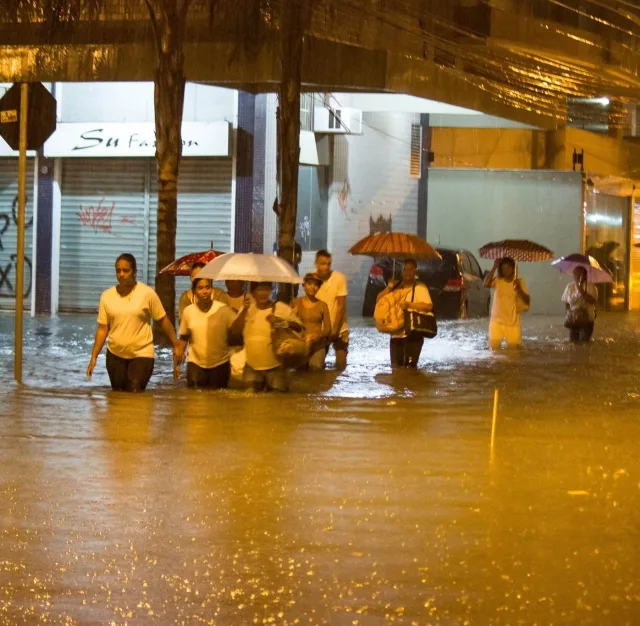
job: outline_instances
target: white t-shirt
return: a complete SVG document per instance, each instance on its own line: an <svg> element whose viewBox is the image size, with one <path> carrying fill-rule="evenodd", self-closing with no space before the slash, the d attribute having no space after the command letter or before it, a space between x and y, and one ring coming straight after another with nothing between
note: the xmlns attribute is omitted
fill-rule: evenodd
<svg viewBox="0 0 640 626"><path fill-rule="evenodd" d="M153 332L150 324L151 319L160 320L167 315L156 292L145 284L138 282L129 295L122 297L115 286L103 292L100 301L97 323L109 326L108 343L108 348L111 353L122 358L129 359L141 357L154 358Z"/></svg>
<svg viewBox="0 0 640 626"><path fill-rule="evenodd" d="M568 304L571 310L573 311L580 308L585 308L588 313L590 321L595 321L596 313L595 305L587 303L583 296L579 291L575 281L567 285L561 299L564 303ZM591 283L587 283L585 292L597 300L598 296L598 291L596 286Z"/></svg>
<svg viewBox="0 0 640 626"><path fill-rule="evenodd" d="M415 285L415 291L414 293L413 288L406 290L406 294L398 299L398 305L402 302L410 302L432 304L432 300L428 289L426 285L422 283L416 282ZM404 329L390 335L394 338L403 338L408 337Z"/></svg>
<svg viewBox="0 0 640 626"><path fill-rule="evenodd" d="M218 301L214 301L206 313L196 304L190 305L184 310L179 332L182 338L189 337L189 347L187 361L205 369L214 368L227 362L230 358L230 354L227 337L228 330L236 317L236 313L228 306Z"/></svg>
<svg viewBox="0 0 640 626"><path fill-rule="evenodd" d="M498 278L493 279L492 286L494 290L493 299L490 322L496 324L507 326L516 326L520 324L520 315L516 310L517 295L513 280L509 282L502 278ZM528 289L524 280L519 278L522 291L528 295Z"/></svg>
<svg viewBox="0 0 640 626"><path fill-rule="evenodd" d="M266 309L259 309L253 303L247 311L243 335L247 364L252 368L259 371L272 369L282 365L281 361L277 358L273 349L271 337L272 327L267 318L274 313L277 317L290 321L301 323L288 305L278 302L275 307L275 314L271 305Z"/></svg>
<svg viewBox="0 0 640 626"><path fill-rule="evenodd" d="M329 309L331 323L333 324L336 320L338 308L337 298L348 295L346 275L333 270L330 277L324 281L317 294L318 299L326 303ZM341 335L348 331L348 323L345 309L345 318L339 333Z"/></svg>

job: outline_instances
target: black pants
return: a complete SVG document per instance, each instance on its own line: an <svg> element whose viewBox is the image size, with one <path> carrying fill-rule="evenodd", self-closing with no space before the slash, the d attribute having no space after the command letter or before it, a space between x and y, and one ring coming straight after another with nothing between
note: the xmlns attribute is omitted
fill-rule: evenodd
<svg viewBox="0 0 640 626"><path fill-rule="evenodd" d="M570 328L570 338L572 342L590 342L594 329L594 322L588 323L590 324Z"/></svg>
<svg viewBox="0 0 640 626"><path fill-rule="evenodd" d="M231 371L230 362L224 363L216 367L208 369L204 369L193 363L187 362L187 383L188 387L193 388L226 389L228 385Z"/></svg>
<svg viewBox="0 0 640 626"><path fill-rule="evenodd" d="M424 340L424 336L414 333L405 338L391 338L390 343L390 357L392 366L407 367L417 367L423 346Z"/></svg>
<svg viewBox="0 0 640 626"><path fill-rule="evenodd" d="M145 390L153 371L154 363L154 359L142 357L130 359L120 358L107 350L106 361L106 366L112 389L115 391L135 392L141 392Z"/></svg>

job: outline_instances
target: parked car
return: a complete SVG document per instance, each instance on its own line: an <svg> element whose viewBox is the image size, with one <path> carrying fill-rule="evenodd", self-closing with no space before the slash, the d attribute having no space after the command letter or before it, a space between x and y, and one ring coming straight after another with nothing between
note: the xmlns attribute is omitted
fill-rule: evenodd
<svg viewBox="0 0 640 626"><path fill-rule="evenodd" d="M436 316L440 318L463 319L470 317L480 317L489 315L491 299L490 290L486 289L483 284L485 275L474 255L465 250L437 248L442 260L418 261L418 280L428 285ZM363 305L363 315L369 317L373 316L377 296L387 285L393 273L393 260L385 258L377 261L370 269ZM396 279L401 279L403 261L396 261L395 268Z"/></svg>

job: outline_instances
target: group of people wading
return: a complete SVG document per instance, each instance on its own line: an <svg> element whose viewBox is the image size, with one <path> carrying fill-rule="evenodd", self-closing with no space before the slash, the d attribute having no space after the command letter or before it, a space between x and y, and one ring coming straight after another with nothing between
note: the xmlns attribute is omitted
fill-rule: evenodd
<svg viewBox="0 0 640 626"><path fill-rule="evenodd" d="M174 377L179 380L185 358L188 387L225 389L231 381L254 391L270 390L285 391L288 386L287 365L272 343L275 322L284 323L299 334L305 345L303 361L296 364L297 369L323 371L328 352L333 346L338 371L346 368L349 343L349 331L346 306L347 284L345 275L332 269L332 256L325 249L316 253L316 271L303 277L304 296L295 298L290 304L272 301L272 282L251 282L232 280L225 281L226 291L214 287L211 280L197 277L204 264L195 264L191 270L192 288L183 293L179 302L179 329L176 333L155 291L137 280L136 259L130 254L119 255L115 265L118 284L102 293L99 306L97 330L87 376L91 377L99 354L107 341L106 366L112 389L116 391L141 392L146 388L154 367L154 347L151 323L154 319L173 345ZM497 260L485 280L485 287L494 290L489 329L489 347L497 350L504 344L516 348L522 345L521 312L529 309L531 299L524 280L517 277L515 260L506 258ZM587 271L579 266L574 272L574 280L562 295L571 341L589 342L593 333L597 290L587 279ZM401 282L391 281L378 297L378 302L393 294L398 317L411 310L420 315L431 314L433 307L428 287L417 280L417 262L408 258L403 265ZM392 367L418 367L425 335L400 324L390 335L390 357Z"/></svg>
<svg viewBox="0 0 640 626"><path fill-rule="evenodd" d="M349 343L349 332L346 307L347 281L342 273L332 270L331 254L324 249L316 253L316 271L303 277L304 294L288 304L272 300L273 283L264 281L246 284L242 281L225 281L226 292L214 287L211 280L197 277L203 264L195 264L191 270L192 288L183 293L179 302L179 320L178 335L169 320L157 294L153 289L137 281L136 258L130 254L120 254L115 263L117 285L103 292L99 304L96 335L87 374L91 378L100 352L107 341L106 366L112 389L116 391L140 392L145 390L153 371L155 355L151 323L155 320L173 345L174 378L180 379L182 365L186 359L187 386L200 388L225 389L234 378L237 384L256 391L269 390L284 391L288 388L287 367L274 348L272 334L274 321L284 322L306 342L305 359L296 367L313 371L324 370L327 353L334 347L337 370L346 368Z"/></svg>

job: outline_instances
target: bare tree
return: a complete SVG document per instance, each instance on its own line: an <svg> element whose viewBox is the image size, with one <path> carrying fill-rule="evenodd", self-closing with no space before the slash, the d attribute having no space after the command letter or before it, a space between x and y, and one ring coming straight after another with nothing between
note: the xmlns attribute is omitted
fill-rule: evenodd
<svg viewBox="0 0 640 626"><path fill-rule="evenodd" d="M184 94L186 81L184 73L184 34L188 13L192 0L145 0L152 23L158 57L154 80L156 143L156 158L158 170L157 247L156 290L171 321L175 325L175 278L167 274L160 274L160 270L175 259L178 203L178 181L179 167L182 154L182 135L181 131L184 105Z"/></svg>
<svg viewBox="0 0 640 626"><path fill-rule="evenodd" d="M278 217L278 255L293 265L295 252L294 246L297 221L297 203L300 139L300 101L304 40L304 35L307 18L307 10L305 0L285 0L282 6L281 29L281 75L277 123L278 127L277 139L278 145L278 170L280 201L274 204L274 209ZM292 295L291 285L280 284L279 299L289 301Z"/></svg>

